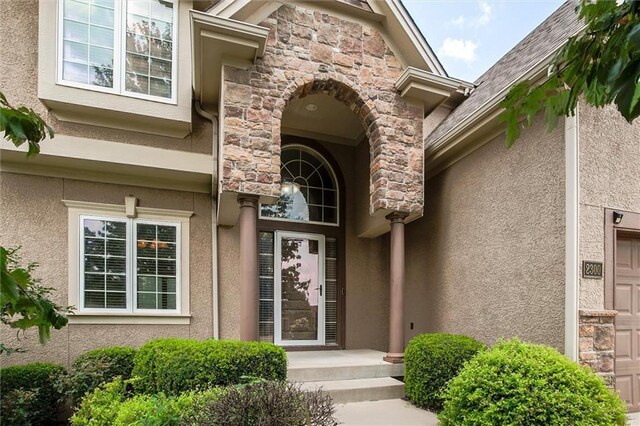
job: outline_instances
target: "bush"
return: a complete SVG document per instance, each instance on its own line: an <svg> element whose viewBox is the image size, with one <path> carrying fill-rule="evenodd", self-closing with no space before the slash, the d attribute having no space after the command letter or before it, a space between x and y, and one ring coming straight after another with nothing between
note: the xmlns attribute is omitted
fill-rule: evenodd
<svg viewBox="0 0 640 426"><path fill-rule="evenodd" d="M443 399L443 392L448 382L457 375L462 366L479 352L486 348L483 344L467 336L446 334L421 334L411 339L405 351L405 394L416 405L436 411L442 409Z"/></svg>
<svg viewBox="0 0 640 426"><path fill-rule="evenodd" d="M617 395L591 370L574 363L550 347L525 343L515 339L507 342L501 342L489 351L480 354L468 363L451 382L445 394L444 410L438 416L443 425L473 425L484 424L509 425L626 425L625 407Z"/></svg>
<svg viewBox="0 0 640 426"><path fill-rule="evenodd" d="M58 384L58 389L69 397L72 406L77 406L86 393L91 392L99 386L104 383L110 382L118 376L125 380L130 378L134 366L133 361L137 349L130 347L108 347L87 352L81 355L74 361L71 371L67 375L62 376Z"/></svg>
<svg viewBox="0 0 640 426"><path fill-rule="evenodd" d="M222 391L218 389L213 389L200 392L187 392L175 397L169 397L162 393L155 395L133 395L130 382L117 378L113 382L105 384L84 397L78 411L71 417L71 425L76 426L112 426L146 425L165 426L193 424L186 419L192 418L198 413L202 411L206 404L219 397Z"/></svg>
<svg viewBox="0 0 640 426"><path fill-rule="evenodd" d="M49 363L35 363L26 365L14 366L0 369L0 409L2 413L2 424L7 426L12 425L24 424L37 425L51 424L52 420L56 418L58 410L58 401L61 396L54 386L55 381L65 372L64 368L60 365Z"/></svg>
<svg viewBox="0 0 640 426"><path fill-rule="evenodd" d="M269 343L227 341L178 339L166 339L152 340L141 347L135 357L133 376L140 379L134 382L135 392L151 394L163 392L173 396L186 391L241 383L244 375L272 380L284 380L286 376L286 356L283 349Z"/></svg>
<svg viewBox="0 0 640 426"><path fill-rule="evenodd" d="M187 424L194 425L249 426L301 426L305 425L324 426L333 426L338 424L333 416L335 409L330 396L324 394L319 390L306 392L301 389L299 384L269 381L247 385L231 387L220 397L209 402L200 412L188 419Z"/></svg>

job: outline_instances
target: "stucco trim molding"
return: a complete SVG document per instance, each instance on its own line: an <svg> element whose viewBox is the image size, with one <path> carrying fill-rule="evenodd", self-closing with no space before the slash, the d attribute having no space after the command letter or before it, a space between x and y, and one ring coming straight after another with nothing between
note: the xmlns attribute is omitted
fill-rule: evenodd
<svg viewBox="0 0 640 426"><path fill-rule="evenodd" d="M453 78L440 76L424 70L418 69L414 67L407 67L395 83L396 88L400 91L401 97L406 98L413 98L423 103L424 107L424 113L428 114L459 90L463 91L472 89L475 85Z"/></svg>
<svg viewBox="0 0 640 426"><path fill-rule="evenodd" d="M162 318L168 324L185 324L185 317L189 322L190 314L190 218L195 214L191 211L175 210L135 206L136 217L140 219L178 222L180 226L179 234L180 254L179 264L180 290L178 300L177 312L111 312L80 312L81 293L80 260L81 218L85 215L97 215L123 218L127 218L126 196L122 205L108 204L71 200L61 200L68 210L68 305L76 307L74 315L70 316L70 322L92 324L126 324L141 323L156 324L160 322L139 322L150 321L154 318Z"/></svg>
<svg viewBox="0 0 640 426"><path fill-rule="evenodd" d="M191 321L191 315L171 316L159 316L129 315L95 315L75 313L74 315L69 315L68 318L70 324L109 324L132 325L189 325Z"/></svg>
<svg viewBox="0 0 640 426"><path fill-rule="evenodd" d="M615 253L618 235L621 232L631 233L640 236L640 213L629 212L620 209L604 208L605 222L605 250L604 287L605 291L604 296L604 305L605 309L614 309L615 270ZM618 212L624 214L620 225L613 222L613 212Z"/></svg>

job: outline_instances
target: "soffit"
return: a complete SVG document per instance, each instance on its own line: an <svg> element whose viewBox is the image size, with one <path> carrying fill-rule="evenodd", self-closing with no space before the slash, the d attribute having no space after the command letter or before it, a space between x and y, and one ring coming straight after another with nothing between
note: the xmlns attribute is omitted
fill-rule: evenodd
<svg viewBox="0 0 640 426"><path fill-rule="evenodd" d="M248 67L259 57L263 56L269 29L242 22L191 10L190 15L192 32L193 64L193 89L195 99L200 101L203 107L214 109L218 101L222 79L221 72L223 64L232 64L239 67Z"/></svg>

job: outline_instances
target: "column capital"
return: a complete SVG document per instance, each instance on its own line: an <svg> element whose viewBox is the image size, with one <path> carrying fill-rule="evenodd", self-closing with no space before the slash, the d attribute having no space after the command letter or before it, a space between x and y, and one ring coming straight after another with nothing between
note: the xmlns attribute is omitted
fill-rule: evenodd
<svg viewBox="0 0 640 426"><path fill-rule="evenodd" d="M259 201L259 197L258 195L250 194L238 194L237 200L240 205L241 209L243 207L248 207L257 208Z"/></svg>
<svg viewBox="0 0 640 426"><path fill-rule="evenodd" d="M394 211L385 216L385 219L389 220L392 223L404 223L404 221L409 215L408 213L396 211Z"/></svg>

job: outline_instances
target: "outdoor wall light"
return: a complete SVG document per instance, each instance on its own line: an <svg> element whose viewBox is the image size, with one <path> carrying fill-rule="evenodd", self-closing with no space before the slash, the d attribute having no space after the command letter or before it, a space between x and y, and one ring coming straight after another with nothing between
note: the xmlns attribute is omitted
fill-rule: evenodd
<svg viewBox="0 0 640 426"><path fill-rule="evenodd" d="M624 215L623 214L616 211L614 211L613 214L613 220L614 224L620 224L622 220Z"/></svg>

